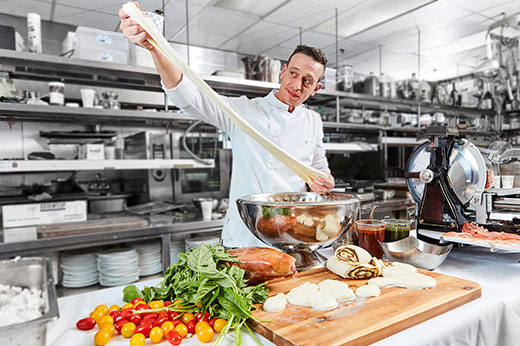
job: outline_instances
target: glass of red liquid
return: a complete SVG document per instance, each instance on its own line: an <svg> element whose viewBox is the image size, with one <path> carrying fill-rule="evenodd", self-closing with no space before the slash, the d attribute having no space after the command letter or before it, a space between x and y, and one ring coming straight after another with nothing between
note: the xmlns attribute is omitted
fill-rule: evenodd
<svg viewBox="0 0 520 346"><path fill-rule="evenodd" d="M367 220L360 220L356 221L356 225L358 237L358 242L359 246L363 248L369 252L372 256L381 259L383 256L383 251L378 241L384 242L385 232L385 222L380 220L365 219Z"/></svg>

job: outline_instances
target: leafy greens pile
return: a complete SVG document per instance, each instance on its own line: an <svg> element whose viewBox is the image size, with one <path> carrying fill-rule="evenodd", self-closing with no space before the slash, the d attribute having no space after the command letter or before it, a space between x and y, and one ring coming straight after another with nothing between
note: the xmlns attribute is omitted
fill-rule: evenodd
<svg viewBox="0 0 520 346"><path fill-rule="evenodd" d="M203 244L185 253L178 253L178 263L169 266L165 273L164 280L154 287L145 287L141 291L134 285L125 287L123 300L128 302L137 297L143 298L147 303L156 299L174 301L180 299L181 303L171 305L162 309L148 310L154 312L162 310L187 311L208 311L212 317L222 318L228 321L225 327L219 335L214 345L218 345L230 329L234 329L237 346L241 344L240 327L245 326L259 345L260 344L245 322L249 318L254 318L250 312L255 309L253 304L262 303L266 300L268 293L265 283L254 286L248 286L244 270L229 263L238 263L237 259L228 253L221 245L210 246Z"/></svg>

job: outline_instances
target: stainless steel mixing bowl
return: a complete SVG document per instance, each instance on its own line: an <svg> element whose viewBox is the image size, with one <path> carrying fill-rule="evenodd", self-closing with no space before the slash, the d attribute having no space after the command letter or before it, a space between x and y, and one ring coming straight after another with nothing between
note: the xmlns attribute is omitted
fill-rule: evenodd
<svg viewBox="0 0 520 346"><path fill-rule="evenodd" d="M454 244L443 246L428 243L411 236L400 240L392 242L380 242L382 248L386 258L392 261L396 261L408 263L420 268L431 270L441 265L446 259Z"/></svg>
<svg viewBox="0 0 520 346"><path fill-rule="evenodd" d="M296 259L297 270L304 270L323 265L323 260L314 252L319 248L329 246L340 237L352 226L358 212L360 202L357 198L351 195L339 193L331 193L322 195L311 192L303 193L269 193L248 195L236 200L239 213L242 219L252 233L263 242L293 255Z"/></svg>

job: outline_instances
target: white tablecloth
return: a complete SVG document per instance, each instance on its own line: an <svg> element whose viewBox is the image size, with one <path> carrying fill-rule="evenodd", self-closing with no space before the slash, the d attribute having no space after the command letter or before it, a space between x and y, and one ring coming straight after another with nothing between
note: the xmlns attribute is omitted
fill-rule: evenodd
<svg viewBox="0 0 520 346"><path fill-rule="evenodd" d="M453 249L445 263L435 271L477 282L482 286L482 297L476 300L380 341L375 345L382 346L394 345L405 346L511 346L520 345L520 254L490 253L488 249L478 248ZM78 331L75 326L76 321L87 316L99 304L111 305L116 304L122 305L122 286L62 298L58 299L60 314L60 318L48 325L47 346L92 346L96 328L92 331ZM129 341L118 335L113 338L108 345L129 345ZM251 337L244 332L244 345L249 346L256 345ZM191 340L184 340L182 345L202 345L195 337ZM257 336L264 346L274 345L264 338ZM159 280L155 280L138 284L138 286L151 285ZM225 345L233 345L233 337L229 336Z"/></svg>

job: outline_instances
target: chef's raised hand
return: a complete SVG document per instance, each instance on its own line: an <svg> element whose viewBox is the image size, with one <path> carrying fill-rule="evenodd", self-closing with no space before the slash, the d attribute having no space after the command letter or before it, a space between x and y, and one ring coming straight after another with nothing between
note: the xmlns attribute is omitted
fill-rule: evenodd
<svg viewBox="0 0 520 346"><path fill-rule="evenodd" d="M324 171L323 171L328 176L325 178L319 177L314 180L310 187L313 192L320 194L328 193L332 188L334 188L335 184L333 176L328 173Z"/></svg>
<svg viewBox="0 0 520 346"><path fill-rule="evenodd" d="M136 45L143 47L150 50L153 49L153 45L146 40L150 37L146 31L138 24L135 21L131 20L127 13L121 8L119 11L119 15L121 20L120 27L124 36L131 42ZM138 2L134 2L138 8L139 6Z"/></svg>

